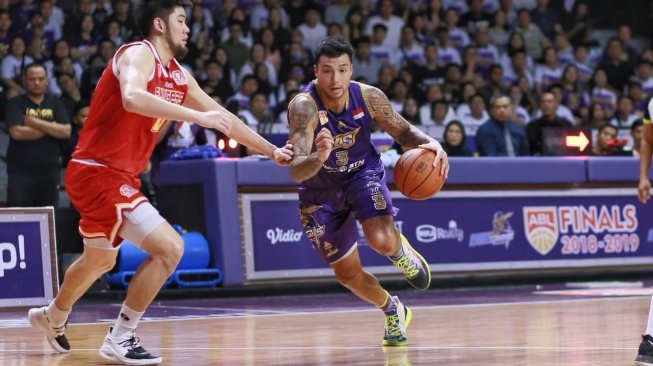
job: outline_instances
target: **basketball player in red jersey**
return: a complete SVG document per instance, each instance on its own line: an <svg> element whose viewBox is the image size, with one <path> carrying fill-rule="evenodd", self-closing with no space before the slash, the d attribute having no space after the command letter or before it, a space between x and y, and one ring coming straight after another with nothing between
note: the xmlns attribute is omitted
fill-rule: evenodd
<svg viewBox="0 0 653 366"><path fill-rule="evenodd" d="M143 0L137 13L138 25L147 39L120 47L105 69L92 98L88 117L67 171L65 183L70 200L81 215L79 230L85 242L83 255L68 268L60 292L48 306L29 310L29 319L32 326L42 331L56 352L65 353L71 349L64 333L72 306L99 277L114 266L120 242L124 239L139 246L149 254L149 258L140 266L131 281L126 298L115 324L110 327L100 351L102 357L111 361L132 365L159 364L162 358L147 351L141 346L135 332L138 321L166 280L176 267L183 253L183 240L139 191L138 175L146 166L160 131L169 120L192 121L204 127L217 129L234 139L265 154L281 165L286 165L292 157L291 144L278 149L252 130L203 92L194 78L175 60L186 55L189 29L186 24L185 8L191 6L190 0Z"/></svg>

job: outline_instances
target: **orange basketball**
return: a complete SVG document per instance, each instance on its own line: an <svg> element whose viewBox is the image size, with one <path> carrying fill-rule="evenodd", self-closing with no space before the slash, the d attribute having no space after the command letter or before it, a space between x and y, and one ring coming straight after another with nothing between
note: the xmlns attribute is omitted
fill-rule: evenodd
<svg viewBox="0 0 653 366"><path fill-rule="evenodd" d="M441 164L439 161L434 168L433 164L436 154L430 150L420 148L417 148L406 151L401 155L394 168L394 178L397 189L404 195L409 198L416 200L424 200L430 198L440 191L443 186L445 178L440 174Z"/></svg>

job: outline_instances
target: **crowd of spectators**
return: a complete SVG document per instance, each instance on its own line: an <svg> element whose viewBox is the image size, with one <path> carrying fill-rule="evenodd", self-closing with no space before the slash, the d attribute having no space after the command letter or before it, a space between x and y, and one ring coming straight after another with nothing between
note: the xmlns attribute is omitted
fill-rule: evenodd
<svg viewBox="0 0 653 366"><path fill-rule="evenodd" d="M496 118L492 115L493 100L502 95L508 96L511 106L507 118L530 139L524 128L532 121L546 119L565 121L570 126L587 126L598 128L607 123L620 128L630 128L641 115L648 99L653 93L653 49L635 49L631 39L631 28L626 24L620 25L615 37L602 44L592 39L591 8L601 3L582 0L551 1L547 0L286 0L193 0L194 7L188 10L187 23L190 29L189 53L182 62L195 76L204 90L254 128L265 133L287 125L285 113L288 102L312 77L312 47L325 35L342 35L354 45L354 79L378 87L388 95L394 108L412 123L425 127L432 126L433 136L442 140L446 124L459 120L467 140L473 139L483 124ZM23 93L22 72L30 62L39 61L47 66L50 93L60 97L71 116L89 100L104 67L119 46L141 38L131 14L133 3L124 0L0 0L0 78L3 100ZM555 116L543 115L543 103L555 109ZM530 146L528 154L539 154L538 146ZM553 101L542 97L549 92Z"/></svg>

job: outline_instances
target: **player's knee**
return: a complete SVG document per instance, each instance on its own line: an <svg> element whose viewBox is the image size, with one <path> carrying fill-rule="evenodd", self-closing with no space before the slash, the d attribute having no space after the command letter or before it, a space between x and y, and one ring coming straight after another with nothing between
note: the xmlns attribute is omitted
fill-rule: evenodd
<svg viewBox="0 0 653 366"><path fill-rule="evenodd" d="M175 236L168 239L168 241L162 250L156 256L158 260L160 260L167 270L171 273L174 271L177 266L183 255L184 250L184 246L183 239L179 236Z"/></svg>
<svg viewBox="0 0 653 366"><path fill-rule="evenodd" d="M94 256L92 259L88 257L84 259L84 265L90 268L95 269L101 274L112 270L115 265L116 261L116 257L112 256Z"/></svg>
<svg viewBox="0 0 653 366"><path fill-rule="evenodd" d="M379 230L375 232L368 234L367 238L369 245L382 255L387 256L394 254L396 251L396 235L394 230Z"/></svg>
<svg viewBox="0 0 653 366"><path fill-rule="evenodd" d="M354 269L346 271L336 271L336 277L339 283L344 287L349 288L356 287L356 284L359 279L361 274L362 274L362 270L359 269L353 270Z"/></svg>

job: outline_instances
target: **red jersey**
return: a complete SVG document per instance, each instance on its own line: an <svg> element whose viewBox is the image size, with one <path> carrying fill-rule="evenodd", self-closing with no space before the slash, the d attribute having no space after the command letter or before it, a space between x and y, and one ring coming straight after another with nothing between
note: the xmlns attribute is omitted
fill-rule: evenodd
<svg viewBox="0 0 653 366"><path fill-rule="evenodd" d="M159 129L165 124L165 119L158 119L129 112L124 109L117 72L117 64L114 56L104 70L91 99L88 116L80 135L76 149L73 155L73 159L90 160L132 175L138 175L145 169L157 140ZM186 77L179 63L173 58L167 67L163 65L159 55L151 42L145 40L124 45L117 51L116 55L128 47L135 45L147 45L155 57L155 66L147 85L147 91L162 99L177 104L182 104L186 97L188 88Z"/></svg>

